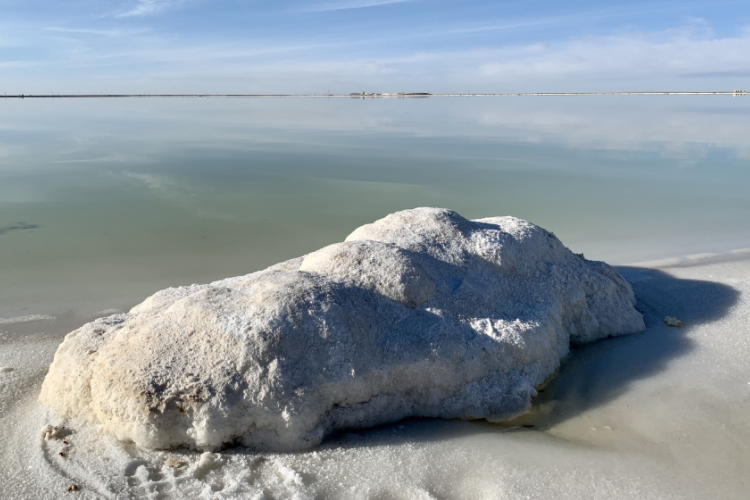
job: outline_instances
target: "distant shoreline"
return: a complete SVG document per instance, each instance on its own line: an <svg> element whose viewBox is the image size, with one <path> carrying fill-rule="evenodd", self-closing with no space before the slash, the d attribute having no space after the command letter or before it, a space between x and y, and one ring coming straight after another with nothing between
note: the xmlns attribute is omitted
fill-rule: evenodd
<svg viewBox="0 0 750 500"><path fill-rule="evenodd" d="M736 91L687 91L683 92L665 91L630 92L550 92L528 93L476 93L456 94L446 93L442 94L418 93L364 93L342 94L24 94L4 95L0 97L6 99L84 98L417 98L440 97L502 97L525 96L614 96L637 95L722 95L737 96L750 95L750 91L735 90Z"/></svg>

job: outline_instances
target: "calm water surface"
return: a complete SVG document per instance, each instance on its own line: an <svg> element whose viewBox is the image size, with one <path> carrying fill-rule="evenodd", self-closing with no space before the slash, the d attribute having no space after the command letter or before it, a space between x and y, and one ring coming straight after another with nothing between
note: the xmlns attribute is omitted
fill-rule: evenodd
<svg viewBox="0 0 750 500"><path fill-rule="evenodd" d="M422 206L449 207L470 218L504 215L520 216L555 232L568 246L590 258L626 263L704 252L720 252L750 246L750 99L723 97L632 97L603 97L350 100L137 99L0 101L0 318L74 311L88 314L110 307L128 307L162 287L202 282L248 273L344 239L354 228L397 210Z"/></svg>

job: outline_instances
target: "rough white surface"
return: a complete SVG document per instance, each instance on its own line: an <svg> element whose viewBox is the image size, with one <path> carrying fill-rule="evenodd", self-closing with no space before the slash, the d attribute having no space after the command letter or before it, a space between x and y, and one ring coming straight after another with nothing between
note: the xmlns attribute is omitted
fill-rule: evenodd
<svg viewBox="0 0 750 500"><path fill-rule="evenodd" d="M355 230L346 241L256 273L207 284L161 290L127 313L96 320L69 334L57 351L39 398L64 417L82 417L123 441L132 441L144 448L186 447L208 451L233 442L258 449L293 450L315 446L334 429L362 428L414 416L500 420L511 418L526 410L537 391L533 389L554 371L570 345L645 329L629 284L605 263L584 260L570 252L551 232L510 216L470 221L449 210L423 208L400 212Z"/></svg>

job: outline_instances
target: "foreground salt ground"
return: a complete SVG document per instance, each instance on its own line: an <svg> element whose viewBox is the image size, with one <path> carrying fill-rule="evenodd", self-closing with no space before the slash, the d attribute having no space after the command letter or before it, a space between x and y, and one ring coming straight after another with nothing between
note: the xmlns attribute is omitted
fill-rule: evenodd
<svg viewBox="0 0 750 500"><path fill-rule="evenodd" d="M99 431L148 449L217 450L230 443L262 451L298 451L316 446L334 431L368 428L414 417L509 420L526 411L537 394L534 388L552 375L572 345L643 331L644 323L630 286L611 266L575 255L551 232L515 217L496 217L470 221L451 210L425 207L398 212L359 228L338 243L258 272L207 284L165 289L152 295L129 312L94 321L69 334L59 348L41 389L40 400L65 418L80 418L97 425Z"/></svg>
<svg viewBox="0 0 750 500"><path fill-rule="evenodd" d="M574 351L555 378L541 390L530 414L505 426L457 421L414 420L332 438L315 451L290 454L250 453L243 449L229 449L212 458L189 452L144 452L122 444L78 422L55 420L36 400L42 379L63 334L87 319L58 320L59 325L31 324L1 329L0 366L14 369L2 374L0 482L4 498L56 498L66 495L88 498L435 498L439 499L556 498L747 498L750 457L750 366L750 264L749 260L657 269L620 269L632 284L648 323L646 333L608 340ZM42 441L40 427L49 423L68 426L66 457L61 457L62 440ZM661 320L668 314L683 320L683 328L668 328ZM164 465L170 457L187 463L176 470ZM81 488L76 493L64 493L74 483ZM43 331L58 333L34 337Z"/></svg>

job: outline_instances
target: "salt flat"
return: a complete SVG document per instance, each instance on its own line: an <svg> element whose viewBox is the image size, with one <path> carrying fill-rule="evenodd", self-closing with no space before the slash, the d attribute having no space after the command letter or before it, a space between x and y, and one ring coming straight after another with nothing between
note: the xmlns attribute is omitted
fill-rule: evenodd
<svg viewBox="0 0 750 500"><path fill-rule="evenodd" d="M748 301L750 266L746 253L728 250L750 247L748 140L750 100L694 96L639 99L600 96L557 99L201 100L2 101L0 156L0 313L0 485L6 498L59 498L74 483L81 497L151 498L221 497L312 498L741 498L748 489ZM223 450L218 457L186 452L142 452L71 421L65 437L43 442L40 430L46 424L64 424L37 402L42 381L63 336L96 318L124 312L158 290L236 276L305 254L345 238L354 228L395 211L420 205L449 206L470 219L510 213L551 230L576 253L615 264L651 261L619 270L631 282L646 320L647 332L574 349L558 373L541 388L529 414L505 425L450 420L406 420L368 431L333 435L311 452L291 454L250 453L242 449ZM664 316L677 316L683 328L667 328Z"/></svg>
<svg viewBox="0 0 750 500"><path fill-rule="evenodd" d="M59 318L54 321L9 324L3 327L0 366L13 369L2 373L1 485L8 498L55 498L75 483L82 498L548 498L553 491L555 498L744 498L750 486L746 471L750 458L750 368L747 362L750 352L750 260L738 260L725 261L693 259L693 266L619 268L633 286L648 329L642 334L606 340L573 351L556 376L541 388L530 413L506 425L462 421L410 420L366 431L334 436L316 450L292 454L252 453L240 447L209 456L196 452L145 452L96 433L92 427L58 420L36 401L40 384L62 335L91 318ZM39 430L47 423L67 425L64 440L43 441ZM668 328L661 319L668 314L683 321L683 328Z"/></svg>

